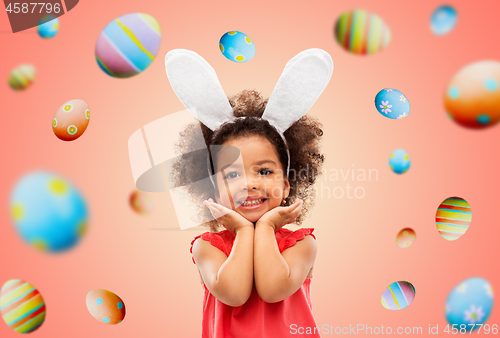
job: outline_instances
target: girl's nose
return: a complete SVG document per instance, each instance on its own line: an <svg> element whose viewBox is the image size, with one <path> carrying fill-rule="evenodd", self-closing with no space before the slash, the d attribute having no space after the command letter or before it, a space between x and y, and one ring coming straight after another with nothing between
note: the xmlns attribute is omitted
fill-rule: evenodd
<svg viewBox="0 0 500 338"><path fill-rule="evenodd" d="M260 184L255 180L251 179L247 176L247 188L249 191L254 190L258 190L260 188Z"/></svg>

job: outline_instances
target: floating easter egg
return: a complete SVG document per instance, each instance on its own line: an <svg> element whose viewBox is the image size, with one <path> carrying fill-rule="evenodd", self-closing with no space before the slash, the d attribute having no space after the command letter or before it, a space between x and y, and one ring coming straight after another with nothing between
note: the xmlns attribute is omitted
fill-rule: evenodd
<svg viewBox="0 0 500 338"><path fill-rule="evenodd" d="M145 192L138 190L134 190L131 194L129 199L130 205L134 211L140 214L148 214L152 209L152 204L150 196Z"/></svg>
<svg viewBox="0 0 500 338"><path fill-rule="evenodd" d="M229 31L222 36L219 42L219 47L223 55L228 59L235 62L246 62L252 59L255 55L256 50L255 45L251 39L245 34L237 31Z"/></svg>
<svg viewBox="0 0 500 338"><path fill-rule="evenodd" d="M410 228L403 228L398 234L396 238L396 242L397 244L400 248L404 248L408 247L412 245L416 238L416 235L414 230Z"/></svg>
<svg viewBox="0 0 500 338"><path fill-rule="evenodd" d="M381 302L384 308L391 310L398 310L403 309L409 306L413 301L415 297L415 289L411 283L404 281L399 281L391 284L386 288L381 297Z"/></svg>
<svg viewBox="0 0 500 338"><path fill-rule="evenodd" d="M393 119L401 119L407 117L410 111L410 105L408 100L403 93L395 89L387 88L382 90L376 95L375 100L375 105L380 114L386 117Z"/></svg>
<svg viewBox="0 0 500 338"><path fill-rule="evenodd" d="M64 179L54 174L40 171L28 174L18 181L11 196L11 202L10 207L12 218L21 237L32 246L43 251L58 252L70 249L79 242L87 227L88 215L86 203L75 187Z"/></svg>
<svg viewBox="0 0 500 338"><path fill-rule="evenodd" d="M437 228L442 237L451 241L456 240L462 236L468 229L472 218L472 213L471 208L468 202L462 198L458 197L451 197L443 201L438 208L436 214L436 222Z"/></svg>
<svg viewBox="0 0 500 338"><path fill-rule="evenodd" d="M397 149L390 155L389 164L394 173L399 174L405 173L410 167L411 162L408 154L405 150L401 149Z"/></svg>
<svg viewBox="0 0 500 338"><path fill-rule="evenodd" d="M463 68L453 77L449 83L446 91L444 100L445 108L450 118L460 125L469 128L485 128L496 124L500 119L500 62L496 61L480 61L468 65Z"/></svg>
<svg viewBox="0 0 500 338"><path fill-rule="evenodd" d="M443 5L435 10L432 15L431 20L431 28L434 34L439 35L443 35L448 33L455 27L457 20L457 14L456 10L452 7L447 5Z"/></svg>
<svg viewBox="0 0 500 338"><path fill-rule="evenodd" d="M31 85L35 79L36 71L34 66L30 64L24 64L19 66L12 70L10 75L8 81L10 85L13 89L18 91L26 89L31 86Z"/></svg>
<svg viewBox="0 0 500 338"><path fill-rule="evenodd" d="M391 33L389 28L381 18L375 14L362 10L353 10L344 13L338 18L335 27L335 34L337 42L346 50L355 54L364 55L369 54L373 54L387 47L391 38Z"/></svg>
<svg viewBox="0 0 500 338"><path fill-rule="evenodd" d="M85 131L89 123L90 115L89 107L85 101L78 99L74 99L63 104L56 112L52 121L53 131L58 138L64 141L73 141L80 137Z"/></svg>
<svg viewBox="0 0 500 338"><path fill-rule="evenodd" d="M5 322L10 328L19 333L29 333L38 329L44 323L46 312L46 308L44 300L41 294L35 287L28 283L19 279L13 279L6 282L1 289L0 298L0 308L2 316Z"/></svg>
<svg viewBox="0 0 500 338"><path fill-rule="evenodd" d="M121 298L112 292L101 289L97 289L89 292L86 297L86 306L91 315L96 319L101 322L112 325L120 323L124 318L126 313L125 309L125 305Z"/></svg>
<svg viewBox="0 0 500 338"><path fill-rule="evenodd" d="M57 33L59 29L59 22L58 18L52 15L46 15L41 18L37 27L37 31L40 37L47 39L53 38Z"/></svg>
<svg viewBox="0 0 500 338"><path fill-rule="evenodd" d="M466 333L470 333L481 326L478 324L484 324L488 318L491 312L493 304L493 290L491 284L485 279L478 277L474 277L466 280L458 284L451 292L446 300L445 309L445 315L447 320L450 325L456 324L457 329L460 330L460 324L466 327ZM482 329L481 334L486 333L486 324Z"/></svg>
<svg viewBox="0 0 500 338"><path fill-rule="evenodd" d="M120 17L114 20L107 25L98 37L95 50L96 60L101 69L108 75L119 78L127 78L140 73L146 69L154 60L159 49L161 40L161 32L160 27L156 19L147 14L141 13L131 13Z"/></svg>

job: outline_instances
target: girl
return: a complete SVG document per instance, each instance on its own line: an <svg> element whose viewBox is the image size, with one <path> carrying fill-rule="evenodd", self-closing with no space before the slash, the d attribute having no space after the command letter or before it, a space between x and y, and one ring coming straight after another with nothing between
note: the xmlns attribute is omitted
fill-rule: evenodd
<svg viewBox="0 0 500 338"><path fill-rule="evenodd" d="M211 176L212 186L188 190L192 200L205 201L199 215L210 213L215 219L205 224L211 230L195 237L191 243L192 262L197 265L204 294L203 303L202 338L215 337L271 337L276 338L296 336L298 327L309 327L307 337L320 337L313 315L310 294L310 287L317 248L313 228L304 228L294 231L282 227L294 222L300 226L312 205L311 190L325 158L319 151L319 141L322 135L321 124L311 118L303 116L305 112L296 114L293 122L280 124L280 119L265 114L272 98L264 101L256 91L245 90L229 100L232 118L221 118L222 123L214 127L210 119L204 119L197 110L204 139L207 144L215 179ZM207 171L207 160L198 156L183 156L172 166L171 179L179 185L185 182L199 180ZM181 135L181 140L177 147L184 150L195 149L193 135L199 126L191 124ZM193 105L187 103L184 94L180 94L180 86L169 67L169 52L166 59L167 74L176 93L190 111L194 113ZM273 95L284 88L279 81ZM237 149L240 161L234 159L233 149Z"/></svg>

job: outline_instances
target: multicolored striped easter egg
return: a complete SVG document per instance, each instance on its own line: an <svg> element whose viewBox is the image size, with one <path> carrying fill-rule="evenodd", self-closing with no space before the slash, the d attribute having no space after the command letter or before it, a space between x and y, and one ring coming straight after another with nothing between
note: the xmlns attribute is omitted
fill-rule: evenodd
<svg viewBox="0 0 500 338"><path fill-rule="evenodd" d="M161 32L160 27L156 19L147 14L141 13L132 13L120 17L114 20L107 25L101 33L97 40L95 52L97 62L100 68L108 75L119 78L127 78L140 73L146 69L154 60L159 49L161 40Z"/></svg>
<svg viewBox="0 0 500 338"><path fill-rule="evenodd" d="M19 66L12 70L8 80L9 84L13 89L18 91L26 89L31 86L34 80L35 80L36 70L34 66L30 64L24 64Z"/></svg>
<svg viewBox="0 0 500 338"><path fill-rule="evenodd" d="M415 297L415 289L411 283L404 281L399 281L391 284L386 288L381 297L381 302L384 308L391 310L398 310L403 309L409 306L413 301Z"/></svg>
<svg viewBox="0 0 500 338"><path fill-rule="evenodd" d="M38 290L29 283L18 279L13 279L6 282L1 289L0 298L0 309L3 319L10 328L19 333L27 333L32 332L40 327L44 323L46 312L46 307L42 296Z"/></svg>
<svg viewBox="0 0 500 338"><path fill-rule="evenodd" d="M389 44L391 37L391 33L389 28L381 18L375 14L362 10L353 10L344 13L338 18L335 27L335 35L338 43L346 50L353 53L362 55L373 54L385 48Z"/></svg>
<svg viewBox="0 0 500 338"><path fill-rule="evenodd" d="M437 228L442 237L451 241L460 238L468 229L471 222L472 216L471 208L468 202L462 198L458 197L450 197L443 201L437 209L436 218L436 222Z"/></svg>

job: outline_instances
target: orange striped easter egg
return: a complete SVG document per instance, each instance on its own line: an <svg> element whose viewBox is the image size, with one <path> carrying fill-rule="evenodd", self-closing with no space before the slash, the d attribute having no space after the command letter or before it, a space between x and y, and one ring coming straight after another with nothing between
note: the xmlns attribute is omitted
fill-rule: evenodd
<svg viewBox="0 0 500 338"><path fill-rule="evenodd" d="M456 240L462 236L468 229L471 222L472 216L471 208L468 202L462 198L458 197L450 197L443 201L438 208L436 215L436 222L437 228L441 236L446 239L451 241Z"/></svg>

